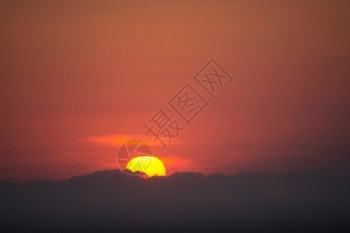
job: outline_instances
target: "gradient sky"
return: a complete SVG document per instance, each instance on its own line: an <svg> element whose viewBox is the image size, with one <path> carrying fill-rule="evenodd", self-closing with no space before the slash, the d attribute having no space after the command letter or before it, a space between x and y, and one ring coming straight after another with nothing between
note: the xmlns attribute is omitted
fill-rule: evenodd
<svg viewBox="0 0 350 233"><path fill-rule="evenodd" d="M54 178L61 179L100 170L117 168L116 155L122 139L139 137L147 140L144 125L161 107L167 107L167 103L211 58L215 58L235 79L231 85L220 89L215 100L206 95L210 107L205 109L187 126L173 142L163 151L160 146L151 145L153 153L165 162L169 174L179 171L196 171L204 173L234 173L241 171L281 172L301 168L341 171L350 169L349 149L350 51L350 3L345 1L130 1L10 0L0 2L0 102L1 108L0 179L11 177L21 180Z"/></svg>

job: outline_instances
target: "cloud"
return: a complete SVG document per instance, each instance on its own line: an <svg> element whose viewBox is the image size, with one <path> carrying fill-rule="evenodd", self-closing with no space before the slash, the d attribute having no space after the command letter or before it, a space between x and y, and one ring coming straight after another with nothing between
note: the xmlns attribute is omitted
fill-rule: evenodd
<svg viewBox="0 0 350 233"><path fill-rule="evenodd" d="M156 177L145 179L135 176L126 175L117 170L96 172L85 176L77 176L64 181L39 180L23 183L16 183L10 180L0 181L0 194L2 207L0 211L2 218L2 232L29 232L41 230L50 232L157 232L164 229L168 232L222 232L224 228L226 232L320 232L324 229L332 229L336 232L349 226L348 215L346 209L349 204L349 175L327 175L321 172L304 170L292 171L285 174L265 174L257 172L241 173L230 176L219 174L205 176L199 173L179 173L166 177Z"/></svg>
<svg viewBox="0 0 350 233"><path fill-rule="evenodd" d="M91 136L86 140L95 143L103 144L111 146L120 146L124 144L130 140L139 140L145 142L147 145L152 146L162 146L162 144L160 143L152 136L141 134L111 134L109 135ZM177 139L172 138L171 144L181 144L184 142L180 140L176 138Z"/></svg>

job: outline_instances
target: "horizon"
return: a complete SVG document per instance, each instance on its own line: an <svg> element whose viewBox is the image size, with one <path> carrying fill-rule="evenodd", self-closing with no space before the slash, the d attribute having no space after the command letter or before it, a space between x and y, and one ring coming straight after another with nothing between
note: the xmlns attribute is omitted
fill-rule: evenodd
<svg viewBox="0 0 350 233"><path fill-rule="evenodd" d="M350 172L346 171L347 172L335 172L324 170L316 170L300 168L300 169L291 170L287 170L283 172L273 172L253 171L255 170L247 171L239 171L235 173L230 174L220 173L213 173L205 174L200 172L188 171L175 172L171 174L163 176L157 176L157 175L149 177L145 176L141 176L145 173L141 172L132 172L127 169L123 170L115 169L108 169L96 171L89 173L71 176L71 177L63 179L53 179L55 178L41 179L41 178L29 180L20 180L10 177L0 180L0 183L7 182L18 183L23 184L38 181L48 181L59 182L68 181L75 178L82 178L90 176L101 173L115 172L119 172L123 176L129 177L127 176L142 178L142 180L153 179L159 179L157 178L165 179L168 177L179 175L187 175L185 174L199 175L203 177L221 176L226 177L232 177L242 175L253 175L251 174L260 175L268 175L266 176L275 175L282 175L309 174L331 176L346 176L350 175Z"/></svg>

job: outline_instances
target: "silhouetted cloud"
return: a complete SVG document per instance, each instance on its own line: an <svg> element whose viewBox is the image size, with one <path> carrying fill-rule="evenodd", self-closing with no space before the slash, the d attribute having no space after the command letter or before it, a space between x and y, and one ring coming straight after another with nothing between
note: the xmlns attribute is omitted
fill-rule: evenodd
<svg viewBox="0 0 350 233"><path fill-rule="evenodd" d="M63 232L69 231L124 232L172 232L201 230L222 231L231 231L238 230L263 232L272 230L306 232L313 230L332 230L337 231L349 226L350 189L349 175L334 175L304 170L292 171L285 174L265 174L257 172L244 173L228 176L217 174L206 176L199 173L177 173L167 177L156 177L145 179L139 176L133 176L124 174L118 170L110 170L72 178L64 181L40 180L23 183L17 183L12 180L5 180L0 183L1 195L1 228L12 232L17 231L35 231L44 230L48 232L56 231Z"/></svg>

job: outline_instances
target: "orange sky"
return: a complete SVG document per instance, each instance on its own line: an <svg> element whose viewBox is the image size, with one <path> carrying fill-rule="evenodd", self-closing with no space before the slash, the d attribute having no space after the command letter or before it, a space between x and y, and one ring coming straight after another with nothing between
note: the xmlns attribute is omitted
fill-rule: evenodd
<svg viewBox="0 0 350 233"><path fill-rule="evenodd" d="M350 5L347 1L228 1L67 1L20 0L0 2L0 102L1 106L0 179L11 177L22 180L38 178L60 179L104 169L116 169L115 156L120 145L93 140L126 135L146 136L144 124L162 107L169 107L168 102L211 58L215 58L235 79L233 84L220 89L215 100L206 95L209 105L189 125L182 121L186 127L165 151L158 146L152 146L152 152L164 160L169 172L188 171L234 173L240 171L252 171L276 172L300 168L338 170L350 169L349 159L350 39Z"/></svg>

